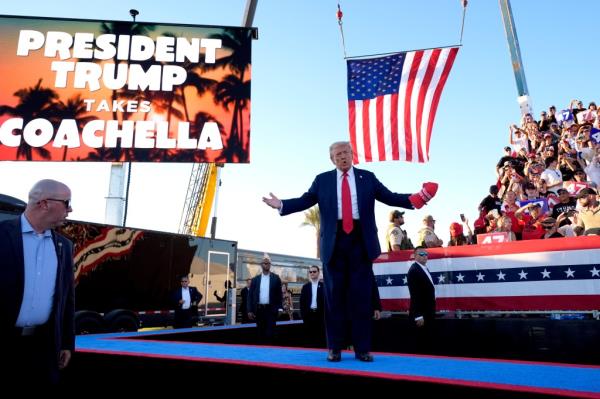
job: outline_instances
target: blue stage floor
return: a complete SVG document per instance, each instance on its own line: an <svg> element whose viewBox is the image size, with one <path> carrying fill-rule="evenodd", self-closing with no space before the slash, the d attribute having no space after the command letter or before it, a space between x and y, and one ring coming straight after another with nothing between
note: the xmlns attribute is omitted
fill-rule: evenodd
<svg viewBox="0 0 600 399"><path fill-rule="evenodd" d="M355 360L352 352L343 352L341 363L326 362L326 351L303 348L189 342L177 341L177 336L173 337L174 341L164 341L164 335L204 331L208 329L181 329L134 333L77 336L77 352L186 360L200 362L243 365L344 375L393 380L416 381L438 384L486 388L519 392L539 393L571 397L600 398L600 366L468 358L400 354L394 353L374 353L375 359L374 363L366 363ZM214 327L210 330L226 329L232 327ZM161 340L151 340L152 336L162 336Z"/></svg>

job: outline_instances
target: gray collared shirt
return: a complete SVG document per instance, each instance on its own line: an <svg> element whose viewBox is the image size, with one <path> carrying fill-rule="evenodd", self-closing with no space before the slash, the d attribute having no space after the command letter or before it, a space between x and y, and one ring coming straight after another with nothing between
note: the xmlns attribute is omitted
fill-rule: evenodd
<svg viewBox="0 0 600 399"><path fill-rule="evenodd" d="M51 313L55 289L58 261L50 229L40 234L36 233L23 213L21 219L24 262L24 286L23 299L16 323L16 327L36 326L47 322Z"/></svg>

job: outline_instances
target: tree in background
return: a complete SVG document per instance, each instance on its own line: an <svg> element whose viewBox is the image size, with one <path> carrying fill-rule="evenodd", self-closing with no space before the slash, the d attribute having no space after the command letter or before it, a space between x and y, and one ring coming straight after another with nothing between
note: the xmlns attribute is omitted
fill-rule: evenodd
<svg viewBox="0 0 600 399"><path fill-rule="evenodd" d="M305 219L301 226L313 226L316 230L316 257L320 259L320 228L321 224L320 217L320 213L318 205L316 205L304 212Z"/></svg>

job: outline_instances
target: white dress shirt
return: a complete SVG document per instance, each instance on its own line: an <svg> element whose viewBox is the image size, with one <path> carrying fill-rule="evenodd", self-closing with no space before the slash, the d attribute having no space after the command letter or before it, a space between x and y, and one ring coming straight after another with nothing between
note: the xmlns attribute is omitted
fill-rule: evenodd
<svg viewBox="0 0 600 399"><path fill-rule="evenodd" d="M270 273L266 275L263 273L262 275L261 273L261 278L259 290L259 304L263 305L268 304L270 303L269 299L270 283Z"/></svg>
<svg viewBox="0 0 600 399"><path fill-rule="evenodd" d="M311 291L312 289L311 303L310 308L313 309L317 309L317 295L318 281L314 282L315 281L311 281Z"/></svg>
<svg viewBox="0 0 600 399"><path fill-rule="evenodd" d="M182 296L181 294L183 300L182 309L189 309L191 304L191 298L190 294L189 287L184 288L184 287L181 288L182 292Z"/></svg>
<svg viewBox="0 0 600 399"><path fill-rule="evenodd" d="M348 177L347 176L348 181L351 195L352 209L352 216L355 220L359 219L359 216L357 200L357 193L355 176L353 166L347 171ZM342 220L342 190L343 172L336 168L337 176L337 193L338 215L338 220Z"/></svg>

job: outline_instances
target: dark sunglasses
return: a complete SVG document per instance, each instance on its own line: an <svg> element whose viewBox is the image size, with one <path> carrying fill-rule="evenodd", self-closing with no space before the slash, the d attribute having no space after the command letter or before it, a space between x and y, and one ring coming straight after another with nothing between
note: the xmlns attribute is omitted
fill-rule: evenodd
<svg viewBox="0 0 600 399"><path fill-rule="evenodd" d="M428 256L428 253L424 252L418 252L418 255L421 256Z"/></svg>
<svg viewBox="0 0 600 399"><path fill-rule="evenodd" d="M46 201L51 201L62 202L67 210L68 209L71 207L71 201L70 199L62 200L64 199L59 199L47 198Z"/></svg>
<svg viewBox="0 0 600 399"><path fill-rule="evenodd" d="M309 271L309 273L318 273L318 271L314 270L316 271Z"/></svg>

